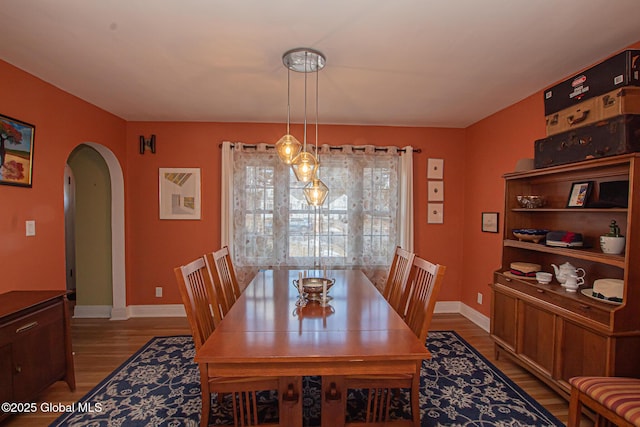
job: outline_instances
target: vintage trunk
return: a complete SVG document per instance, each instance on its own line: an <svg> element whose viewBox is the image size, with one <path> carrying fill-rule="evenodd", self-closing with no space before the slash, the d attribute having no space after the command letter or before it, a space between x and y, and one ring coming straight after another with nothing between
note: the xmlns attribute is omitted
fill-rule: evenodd
<svg viewBox="0 0 640 427"><path fill-rule="evenodd" d="M546 116L546 122L547 136L553 135L590 124L594 123L600 120L606 119L625 114L640 114L640 87L627 86L627 87L616 89L598 97L591 98L576 105L562 110L553 114Z"/></svg>
<svg viewBox="0 0 640 427"><path fill-rule="evenodd" d="M618 88L626 86L640 86L640 50L626 50L544 91L544 101L545 117L564 109L568 108L588 99L604 94Z"/></svg>
<svg viewBox="0 0 640 427"><path fill-rule="evenodd" d="M562 133L534 141L534 168L541 168L591 159L640 151L640 115L620 115Z"/></svg>

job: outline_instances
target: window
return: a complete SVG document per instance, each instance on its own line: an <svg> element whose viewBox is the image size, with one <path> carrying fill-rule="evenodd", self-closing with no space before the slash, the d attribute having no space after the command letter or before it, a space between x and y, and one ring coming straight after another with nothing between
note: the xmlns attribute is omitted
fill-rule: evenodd
<svg viewBox="0 0 640 427"><path fill-rule="evenodd" d="M290 167L280 161L275 151L260 145L258 149L242 148L234 150L233 173L234 199L234 261L240 267L311 267L322 263L331 267L387 266L397 245L398 179L398 156L396 152L376 152L372 146L358 151L345 146L341 151L324 148L321 153L320 177L330 189L329 195L322 208L309 207L301 190L305 184L297 181Z"/></svg>

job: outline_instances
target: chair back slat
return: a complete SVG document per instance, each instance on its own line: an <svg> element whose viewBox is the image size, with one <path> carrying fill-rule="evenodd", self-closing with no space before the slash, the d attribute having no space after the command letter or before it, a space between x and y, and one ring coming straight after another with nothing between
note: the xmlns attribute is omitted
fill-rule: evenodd
<svg viewBox="0 0 640 427"><path fill-rule="evenodd" d="M241 295L230 254L228 247L225 246L217 251L213 252L213 259L218 278L225 294L228 307L230 309L233 304Z"/></svg>
<svg viewBox="0 0 640 427"><path fill-rule="evenodd" d="M234 295L227 295L230 291L225 290L219 277L214 257L214 252L205 254L204 259L212 282L217 296L218 296L218 300L221 317L224 317L235 300Z"/></svg>
<svg viewBox="0 0 640 427"><path fill-rule="evenodd" d="M397 246L384 290L383 295L394 309L404 318L407 300L407 285L411 271L411 269L415 254L414 254Z"/></svg>
<svg viewBox="0 0 640 427"><path fill-rule="evenodd" d="M217 298L215 294L205 262L203 258L199 258L187 264L174 269L179 288L196 347L198 349L203 345L206 340L213 332L216 326L221 320Z"/></svg>
<svg viewBox="0 0 640 427"><path fill-rule="evenodd" d="M407 324L421 341L425 342L438 295L440 290L446 268L445 266L431 263L421 258L416 256L413 261L413 265L409 282L407 310L405 320Z"/></svg>

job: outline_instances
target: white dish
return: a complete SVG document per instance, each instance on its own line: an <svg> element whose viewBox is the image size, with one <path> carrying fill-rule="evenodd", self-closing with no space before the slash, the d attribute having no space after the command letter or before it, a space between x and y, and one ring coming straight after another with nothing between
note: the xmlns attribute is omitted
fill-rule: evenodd
<svg viewBox="0 0 640 427"><path fill-rule="evenodd" d="M587 288L581 290L581 293L586 296L597 301L605 303L615 305L619 305L623 303L619 302L607 300L593 296L593 288Z"/></svg>

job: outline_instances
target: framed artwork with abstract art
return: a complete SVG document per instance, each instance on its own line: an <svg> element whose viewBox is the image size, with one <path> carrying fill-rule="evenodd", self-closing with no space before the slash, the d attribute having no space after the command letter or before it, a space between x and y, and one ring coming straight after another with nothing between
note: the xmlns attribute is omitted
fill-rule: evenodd
<svg viewBox="0 0 640 427"><path fill-rule="evenodd" d="M201 207L200 168L159 168L159 205L160 219L200 220L201 216Z"/></svg>
<svg viewBox="0 0 640 427"><path fill-rule="evenodd" d="M35 126L0 114L0 184L30 187L32 186L33 153Z"/></svg>

